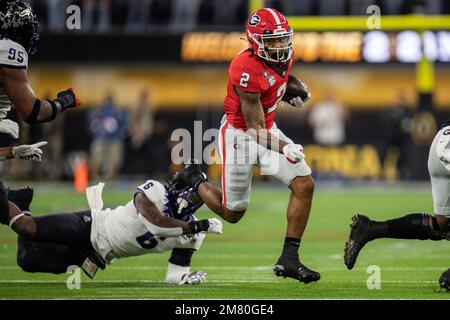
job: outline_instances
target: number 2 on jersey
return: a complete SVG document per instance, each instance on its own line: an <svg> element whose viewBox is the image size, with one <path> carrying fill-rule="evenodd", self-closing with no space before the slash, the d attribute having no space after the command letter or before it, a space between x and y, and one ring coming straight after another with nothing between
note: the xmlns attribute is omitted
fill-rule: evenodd
<svg viewBox="0 0 450 320"><path fill-rule="evenodd" d="M247 87L248 85L248 83L250 76L248 73L244 72L243 72L241 76L240 83L241 86L243 87Z"/></svg>

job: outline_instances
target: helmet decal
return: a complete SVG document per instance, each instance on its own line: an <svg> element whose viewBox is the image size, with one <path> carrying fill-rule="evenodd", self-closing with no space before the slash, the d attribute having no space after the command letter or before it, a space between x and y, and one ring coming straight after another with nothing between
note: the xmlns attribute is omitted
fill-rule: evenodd
<svg viewBox="0 0 450 320"><path fill-rule="evenodd" d="M260 17L256 14L255 14L250 18L249 23L249 25L254 26L258 25L260 22Z"/></svg>

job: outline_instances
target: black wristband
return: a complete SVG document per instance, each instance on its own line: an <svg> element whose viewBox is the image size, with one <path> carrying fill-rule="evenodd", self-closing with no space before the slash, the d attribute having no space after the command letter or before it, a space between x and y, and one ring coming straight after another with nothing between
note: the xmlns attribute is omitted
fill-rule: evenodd
<svg viewBox="0 0 450 320"><path fill-rule="evenodd" d="M199 175L197 175L193 178L192 185L197 192L198 190L198 188L201 183L204 182L208 181L204 174L203 173Z"/></svg>
<svg viewBox="0 0 450 320"><path fill-rule="evenodd" d="M189 225L193 234L194 234L205 231L205 232L208 231L209 227L209 221L206 219L203 220L195 221L189 223Z"/></svg>

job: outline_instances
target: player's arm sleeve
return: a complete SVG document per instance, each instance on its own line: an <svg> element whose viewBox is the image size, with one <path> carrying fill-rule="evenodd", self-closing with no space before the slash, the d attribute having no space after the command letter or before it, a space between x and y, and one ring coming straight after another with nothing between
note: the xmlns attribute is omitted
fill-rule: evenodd
<svg viewBox="0 0 450 320"><path fill-rule="evenodd" d="M0 41L0 67L27 69L28 65L28 55L25 49L19 44L10 40L4 39Z"/></svg>
<svg viewBox="0 0 450 320"><path fill-rule="evenodd" d="M153 234L160 237L178 237L184 234L183 225L186 229L190 227L186 223L172 218L163 216L162 212L168 204L167 193L163 185L157 181L153 180L148 180L146 183L138 187L138 192L135 194L134 201L135 206L138 212L138 218L143 225ZM144 197L138 197L138 195L143 195Z"/></svg>

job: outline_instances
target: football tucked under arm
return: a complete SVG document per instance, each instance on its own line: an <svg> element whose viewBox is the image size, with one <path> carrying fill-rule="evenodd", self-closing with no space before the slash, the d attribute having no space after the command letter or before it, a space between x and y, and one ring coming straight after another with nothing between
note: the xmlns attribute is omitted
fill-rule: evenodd
<svg viewBox="0 0 450 320"><path fill-rule="evenodd" d="M295 107L303 107L306 102L310 99L311 95L307 88L306 84L294 77L295 76L290 75L287 82L286 91L282 99L282 101L286 102Z"/></svg>

